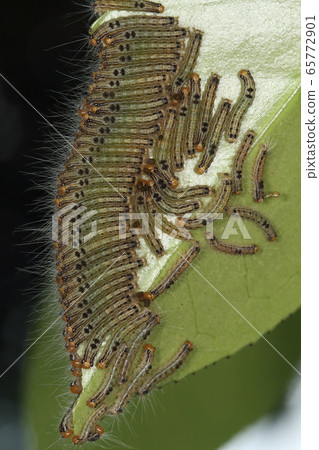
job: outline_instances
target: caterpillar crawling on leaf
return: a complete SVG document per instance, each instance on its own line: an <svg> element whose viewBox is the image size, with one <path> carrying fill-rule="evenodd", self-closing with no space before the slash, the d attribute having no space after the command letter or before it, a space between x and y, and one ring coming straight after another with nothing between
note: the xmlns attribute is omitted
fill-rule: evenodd
<svg viewBox="0 0 319 450"><path fill-rule="evenodd" d="M255 95L255 83L249 70L240 70L243 89L234 107L230 99L222 99L218 105L214 105L220 76L212 72L202 95L200 76L194 71L203 35L202 31L180 27L177 18L163 16L164 6L153 2L97 0L93 6L100 17L91 29L90 43L96 48L96 59L101 61L79 110L81 122L75 137L72 149L57 180L56 207L59 229L55 245L57 257L57 281L61 297L62 318L65 322L63 335L66 349L70 353L71 372L74 378L69 388L76 398L59 425L62 438L71 438L76 445L99 439L104 431L99 423L105 415L115 416L123 412L132 397L145 395L182 365L193 349L193 344L186 337L173 356L160 367L155 368L156 350L148 337L161 319L152 309L152 302L170 287L188 267L200 251L200 244L191 237L194 229L205 228L210 213L241 214L263 228L269 240L274 240L277 234L263 216L248 209L229 207L231 195L241 193L242 165L256 134L251 130L242 143L235 158L233 174L222 174L219 189L199 184L184 189L179 186L178 173L183 170L186 159L200 156L194 172L200 175L208 171L212 165L222 139L237 141L242 120ZM187 250L169 273L146 293L138 289L137 272L148 263L138 255L140 240L144 239L150 250L158 259L164 255L165 249L157 233L157 216L164 232L190 244ZM253 255L258 249L257 245L239 246L221 243L216 236L209 235L212 249L233 255ZM85 227L86 209L90 213L97 227L88 239ZM85 420L80 421L74 414L77 405L85 396ZM108 10L126 10L134 14L108 20ZM148 233L141 233L141 217L148 216ZM73 246L68 241L68 223L73 224ZM100 380L98 389L90 389L90 379ZM166 216L174 214L178 218L175 222L168 220Z"/></svg>

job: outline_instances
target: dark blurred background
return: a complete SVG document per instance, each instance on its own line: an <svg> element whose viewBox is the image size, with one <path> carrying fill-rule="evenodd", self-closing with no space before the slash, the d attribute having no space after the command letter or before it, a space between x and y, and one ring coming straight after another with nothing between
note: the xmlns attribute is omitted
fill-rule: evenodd
<svg viewBox="0 0 319 450"><path fill-rule="evenodd" d="M2 196L0 204L1 212L0 231L1 277L1 302L0 329L1 373L24 351L28 324L36 307L36 288L40 281L38 275L29 273L26 269L32 268L32 253L38 250L38 244L32 243L30 235L26 230L28 223L41 220L42 213L33 209L37 199L45 194L34 186L34 182L39 182L41 171L41 164L34 164L33 157L41 157L41 147L50 145L49 128L44 121L4 80L0 78L0 109L1 113L0 132L1 149L0 153L1 175L0 179ZM68 0L57 0L50 2L37 0L21 1L6 2L2 9L1 66L1 74L38 110L51 121L52 113L56 108L55 103L56 94L71 88L74 81L65 75L72 73L72 67L64 59L75 57L81 59L81 42L68 43L85 36L90 15L89 9ZM18 400L21 393L19 381L23 370L23 357L0 379L0 417L2 436L15 432L16 438L14 448L23 448L22 444L18 447L18 428L13 426L19 419Z"/></svg>

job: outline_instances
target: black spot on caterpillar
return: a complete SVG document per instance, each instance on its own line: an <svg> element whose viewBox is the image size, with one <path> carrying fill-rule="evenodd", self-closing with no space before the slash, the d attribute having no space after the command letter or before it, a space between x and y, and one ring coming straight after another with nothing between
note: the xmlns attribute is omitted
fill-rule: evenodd
<svg viewBox="0 0 319 450"><path fill-rule="evenodd" d="M55 245L57 253L57 282L61 296L62 318L65 322L63 337L71 357L71 372L75 378L69 389L78 396L60 423L60 433L65 438L73 437L73 443L80 444L98 439L104 431L98 423L105 414L119 415L133 396L145 394L180 367L194 347L187 339L168 361L155 369L151 366L156 359L154 346L144 341L161 319L152 310L152 302L172 286L185 271L201 249L188 230L205 226L205 219L196 218L197 211L203 214L228 212L233 183L232 175L224 174L217 194L207 186L193 185L186 191L178 187L179 181L175 173L183 170L184 158L195 156L195 150L203 150L197 169L198 174L209 170L221 141L231 106L231 100L222 100L214 114L214 101L219 80L217 75L211 76L201 98L200 77L193 72L200 50L202 32L179 27L178 18L155 16L136 15L123 17L98 24L91 35L91 44L98 49L95 54L99 65L93 75L89 90L79 109L82 120L75 136L74 147L58 177L55 203L60 227ZM192 215L185 223L186 233L164 217L162 221L163 231L181 240L191 239L190 247L170 271L149 292L141 292L136 273L148 262L136 254L141 239L145 239L150 251L159 258L165 253L164 245L156 234L156 216L163 214ZM161 12L162 6L152 2L102 1L95 2L95 10L100 14L109 9L139 10ZM84 373L100 373L100 383L87 399L88 415L82 424L72 416L79 401L85 393ZM83 208L93 211L97 226L94 234L88 241L83 230ZM63 224L71 222L78 231L78 243L76 247L69 245ZM228 247L212 239L212 247L233 254L249 254L245 247ZM251 210L241 213L264 227L271 234L270 224L259 214ZM139 219L130 219L132 214L146 214L149 218L149 229L146 235L139 232ZM127 223L121 224L119 216L129 217ZM207 197L207 205L203 206L202 197ZM246 104L239 107L242 114Z"/></svg>

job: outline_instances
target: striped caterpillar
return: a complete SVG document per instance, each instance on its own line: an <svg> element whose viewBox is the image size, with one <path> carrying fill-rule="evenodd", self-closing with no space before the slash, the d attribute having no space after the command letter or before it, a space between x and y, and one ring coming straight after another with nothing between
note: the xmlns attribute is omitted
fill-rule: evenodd
<svg viewBox="0 0 319 450"><path fill-rule="evenodd" d="M260 145L260 149L255 161L253 172L253 183L254 185L253 190L253 194L254 200L258 203L263 203L264 198L270 198L268 197L277 198L280 196L280 193L276 191L265 195L264 192L264 186L263 175L266 158L269 150L268 146L264 144Z"/></svg>
<svg viewBox="0 0 319 450"><path fill-rule="evenodd" d="M201 175L211 167L222 137L227 135L230 124L238 131L244 113L252 101L240 98L232 110L230 100L224 98L213 112L220 75L212 74L201 97L200 76L194 72L203 34L200 30L191 30L179 26L177 18L155 15L164 11L163 5L151 2L97 0L94 9L101 16L108 10L146 11L154 15L136 14L109 20L99 20L92 29L90 42L96 49L100 65L92 77L92 82L79 110L81 120L71 152L58 178L55 204L60 226L55 246L57 253L57 281L61 298L62 318L65 322L63 334L70 357L73 380L69 390L78 396L59 424L61 436L79 444L99 439L104 429L97 423L106 415L116 416L121 413L134 395L144 395L179 368L193 349L193 345L187 338L162 367L153 367L157 350L144 340L160 322L160 317L152 311L151 303L171 286L187 268L200 251L200 245L190 237L193 229L205 227L206 220L197 218L196 213L239 213L269 230L271 226L259 213L241 209L231 210L229 204L233 187L233 176L224 173L218 192L206 185L197 185L185 190L180 187L176 172L183 170L184 160L201 154L195 171ZM164 214L162 225L164 232L183 240L190 240L189 248L168 274L147 292L140 292L136 274L148 261L138 256L139 240L144 238L150 250L159 258L166 252L156 233L156 214ZM84 394L83 384L89 371L99 371L100 387L88 395L85 423L78 423L73 416L74 409ZM236 248L211 237L211 247L229 254L255 254L257 246ZM75 248L68 245L63 225L67 222L78 225L79 245ZM90 239L86 240L83 208L94 212L97 229ZM165 214L190 215L183 223L186 233L181 232L181 227L167 220ZM149 215L148 234L139 235L140 223L134 214ZM249 74L250 84L253 76L247 71L242 71L243 77ZM201 200L206 197L205 207Z"/></svg>

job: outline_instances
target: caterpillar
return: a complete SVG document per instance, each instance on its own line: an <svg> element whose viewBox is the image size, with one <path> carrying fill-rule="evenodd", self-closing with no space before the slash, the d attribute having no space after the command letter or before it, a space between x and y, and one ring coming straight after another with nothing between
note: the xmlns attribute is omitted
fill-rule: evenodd
<svg viewBox="0 0 319 450"><path fill-rule="evenodd" d="M243 218L247 218L261 227L266 236L268 240L273 241L277 239L277 235L273 227L269 221L263 215L256 211L252 209L244 207L230 206L225 207L225 212L230 215L237 215Z"/></svg>
<svg viewBox="0 0 319 450"><path fill-rule="evenodd" d="M99 439L105 430L98 424L105 415L118 416L134 396L146 394L181 366L195 347L186 339L172 357L160 367L156 367L156 348L145 340L160 322L160 316L152 310L152 302L172 286L187 269L200 251L200 244L192 238L191 230L205 227L206 219L202 217L214 213L238 213L262 226L269 240L274 240L276 235L270 223L260 214L251 210L229 206L235 177L227 173L222 175L220 188L216 190L205 185L195 185L185 189L180 187L177 175L183 168L184 158L200 156L196 171L200 175L210 169L228 122L232 137L237 135L244 113L253 100L252 79L248 71L240 72L246 89L231 112L231 100L222 99L214 113L214 102L220 77L212 73L201 97L200 77L194 70L203 36L201 31L179 27L178 18L159 16L165 8L160 4L148 1L97 0L94 4L95 12L101 16L90 30L90 41L99 65L92 75L91 83L78 111L81 119L71 151L57 180L55 204L59 227L55 243L58 285L64 326L63 337L70 356L71 372L74 379L69 389L77 397L62 419L59 428L62 438L72 438L73 443L79 445ZM162 217L162 230L181 240L190 240L189 248L169 272L146 292L139 290L137 272L147 264L147 260L137 254L142 239L158 259L165 255L165 249L156 232L158 214ZM73 414L77 405L86 394L87 372L98 378L100 386L86 398L86 419L80 422ZM257 246L245 247L222 244L212 237L211 247L232 254L256 253ZM93 211L97 230L87 240L83 211ZM106 12L113 9L137 12L149 12L149 15L136 14L109 20ZM191 216L183 222L185 230L166 219L166 215ZM73 226L73 240L78 236L77 246L70 245L65 232L69 223ZM148 219L148 233L142 233L140 223L145 214Z"/></svg>
<svg viewBox="0 0 319 450"><path fill-rule="evenodd" d="M272 193L264 194L264 186L263 175L266 158L269 150L268 146L264 144L261 144L259 152L256 158L253 170L253 196L254 200L258 203L262 203L264 199L270 197L277 198L281 195L279 192L275 191Z"/></svg>
<svg viewBox="0 0 319 450"><path fill-rule="evenodd" d="M212 163L215 157L221 138L231 106L231 101L227 99L222 99L213 118L211 122L212 124L208 132L207 143L200 160L195 170L200 175L204 173L208 170Z"/></svg>
<svg viewBox="0 0 319 450"><path fill-rule="evenodd" d="M239 195L242 191L242 175L243 165L246 158L253 144L256 134L253 130L249 130L245 135L239 148L236 154L234 159L232 171L233 181L233 186L232 193L235 195Z"/></svg>
<svg viewBox="0 0 319 450"><path fill-rule="evenodd" d="M226 140L231 143L237 141L240 130L241 124L249 108L252 104L254 99L256 90L255 86L255 82L249 70L242 70L238 73L242 83L242 92L233 108L228 121L225 132Z"/></svg>
<svg viewBox="0 0 319 450"><path fill-rule="evenodd" d="M258 250L258 246L255 244L243 246L244 245L237 245L226 243L221 242L215 235L209 235L207 237L211 246L218 251L229 254L234 255L240 255L255 254Z"/></svg>
<svg viewBox="0 0 319 450"><path fill-rule="evenodd" d="M190 85L189 100L187 120L186 127L186 131L184 151L186 158L192 158L195 153L195 141L196 125L197 117L199 113L200 106L201 90L201 81L200 76L196 73L192 73L190 76Z"/></svg>
<svg viewBox="0 0 319 450"><path fill-rule="evenodd" d="M220 78L221 77L213 73L206 84L206 85L201 104L201 110L199 114L198 122L197 127L197 132L196 145L195 147L196 151L201 152L205 146L211 118L213 111L216 94Z"/></svg>
<svg viewBox="0 0 319 450"><path fill-rule="evenodd" d="M100 15L104 13L109 10L139 11L138 10L143 12L160 13L164 12L164 6L161 4L146 0L139 1L129 0L97 0L94 4L94 9L96 13Z"/></svg>
<svg viewBox="0 0 319 450"><path fill-rule="evenodd" d="M261 145L259 152L256 159L254 167L253 174L254 190L253 188L254 196L254 200L259 203L263 202L264 196L264 188L263 175L264 167L267 155L269 148L265 145Z"/></svg>

